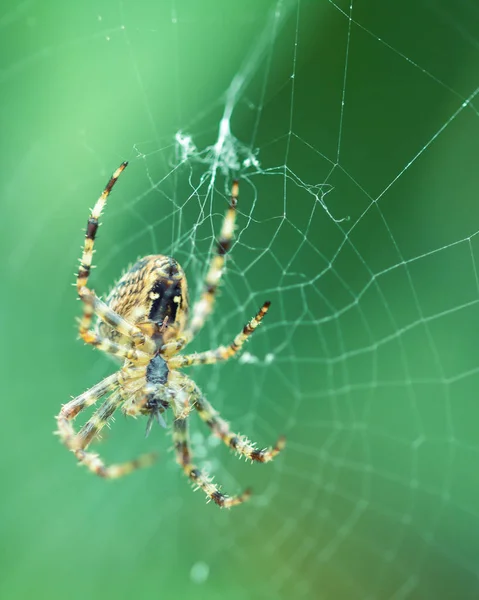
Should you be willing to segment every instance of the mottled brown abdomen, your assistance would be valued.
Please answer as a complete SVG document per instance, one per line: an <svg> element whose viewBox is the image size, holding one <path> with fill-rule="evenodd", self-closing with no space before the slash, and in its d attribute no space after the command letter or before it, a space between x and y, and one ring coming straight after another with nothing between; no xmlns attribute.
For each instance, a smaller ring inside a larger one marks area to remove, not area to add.
<svg viewBox="0 0 479 600"><path fill-rule="evenodd" d="M186 280L184 272L175 259L162 255L151 255L142 258L132 265L116 284L108 296L106 302L109 307L129 322L138 326L154 339L159 346L180 335L185 327L188 314L188 293ZM100 321L97 325L99 333L113 341L128 345L132 342L108 325Z"/></svg>

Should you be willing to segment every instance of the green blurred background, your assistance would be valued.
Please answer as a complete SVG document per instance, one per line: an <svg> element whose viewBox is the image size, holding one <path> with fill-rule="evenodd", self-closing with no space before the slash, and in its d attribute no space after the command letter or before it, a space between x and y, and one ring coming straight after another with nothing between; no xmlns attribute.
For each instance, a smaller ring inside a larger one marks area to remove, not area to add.
<svg viewBox="0 0 479 600"><path fill-rule="evenodd" d="M478 386L479 382L478 176L479 120L474 95L479 85L479 10L471 0L385 2L381 1L224 2L191 0L66 2L4 2L1 9L1 184L3 272L0 318L3 332L2 459L0 592L4 598L59 598L326 599L479 598ZM232 494L251 484L256 492L250 504L225 513L192 491L174 461L170 437L158 427L145 442L144 423L119 417L97 448L109 460L127 459L152 448L160 452L156 466L115 482L100 481L78 466L52 433L60 406L117 368L108 358L76 342L74 319L81 312L72 285L88 212L112 171L126 158L131 162L111 198L98 241L92 285L102 294L137 255L171 252L185 267L195 297L225 208L229 174L218 169L213 187L211 160L179 162L175 133L188 133L201 151L216 141L227 90L234 78L245 83L234 98L231 131L247 148L256 149L261 170L243 169L237 237L215 317L193 344L196 350L228 341L266 298L274 302L267 320L247 347L250 359L196 370L191 374L232 425L265 446L285 432L289 447L273 464L250 466L208 439L202 424L192 417L193 444L199 461Z"/></svg>

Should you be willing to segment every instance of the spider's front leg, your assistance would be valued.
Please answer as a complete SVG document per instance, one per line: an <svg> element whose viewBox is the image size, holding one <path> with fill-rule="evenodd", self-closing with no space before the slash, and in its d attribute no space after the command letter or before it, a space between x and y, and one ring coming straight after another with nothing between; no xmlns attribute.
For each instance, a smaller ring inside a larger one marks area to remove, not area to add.
<svg viewBox="0 0 479 600"><path fill-rule="evenodd" d="M80 463L85 464L90 471L104 478L117 478L130 473L134 470L152 464L156 457L151 453L121 464L106 466L97 454L86 451L88 446L106 424L113 414L123 401L118 385L119 373L115 373L73 400L63 406L57 418L59 436L68 449L74 453ZM95 403L110 391L110 396L94 414L90 420L83 426L80 432L76 433L73 426L73 419L82 411Z"/></svg>
<svg viewBox="0 0 479 600"><path fill-rule="evenodd" d="M65 445L72 450L77 446L76 441L76 435L72 425L73 419L81 412L94 404L107 393L117 389L118 385L119 372L109 376L82 394L73 399L63 406L56 418L58 426L58 434Z"/></svg>

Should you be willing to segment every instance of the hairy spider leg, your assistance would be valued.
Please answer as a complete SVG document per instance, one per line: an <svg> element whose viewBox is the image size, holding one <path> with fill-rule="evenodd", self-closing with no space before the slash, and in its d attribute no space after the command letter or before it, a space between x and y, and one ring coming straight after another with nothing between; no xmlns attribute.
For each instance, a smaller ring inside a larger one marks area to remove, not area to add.
<svg viewBox="0 0 479 600"><path fill-rule="evenodd" d="M250 460L263 463L272 461L279 452L284 449L286 442L285 436L281 436L273 447L258 450L255 443L251 442L246 436L237 434L231 431L228 422L223 419L220 415L206 399L196 384L186 376L183 376L185 388L189 390L191 394L190 401L202 419L214 434L222 440L224 444L233 449L237 454L245 457Z"/></svg>
<svg viewBox="0 0 479 600"><path fill-rule="evenodd" d="M64 444L73 452L80 463L85 465L91 471L102 478L116 478L126 475L139 468L148 466L154 462L156 455L152 454L146 454L136 459L123 463L106 466L98 454L85 451L89 444L107 423L113 414L123 401L120 390L116 388L118 376L117 372L81 396L88 396L83 401L79 401L80 397L65 405L57 418L60 436ZM111 395L100 407L77 434L74 429L72 422L73 417L104 395L111 390Z"/></svg>
<svg viewBox="0 0 479 600"><path fill-rule="evenodd" d="M228 360L234 356L239 352L246 341L254 332L268 311L271 302L267 301L263 305L257 314L244 326L242 331L235 337L232 343L227 346L221 346L216 349L188 355L178 355L173 357L169 362L170 368L176 369L184 367L205 364L213 364L222 361Z"/></svg>
<svg viewBox="0 0 479 600"><path fill-rule="evenodd" d="M191 322L181 337L174 341L170 342L164 346L163 353L170 357L190 342L203 326L213 309L216 295L224 270L225 256L230 248L234 233L236 217L236 210L239 188L238 180L234 180L232 186L230 200L230 204L224 218L215 253L212 257L208 271L205 279L203 291L199 299L192 308L192 313Z"/></svg>
<svg viewBox="0 0 479 600"><path fill-rule="evenodd" d="M184 472L198 489L199 488L203 490L209 499L214 501L219 507L229 508L240 504L248 500L251 494L249 490L245 491L241 495L232 497L222 494L218 487L212 482L212 478L206 473L197 468L192 462L192 455L189 444L188 433L188 425L187 420L182 418L174 420L173 431L173 437L175 450L178 464L182 467Z"/></svg>
<svg viewBox="0 0 479 600"><path fill-rule="evenodd" d="M79 449L74 451L75 455L81 464L84 464L90 471L99 476L106 479L116 479L131 474L133 471L150 466L156 461L156 454L146 454L132 460L117 464L107 465L102 461L97 453L88 452Z"/></svg>
<svg viewBox="0 0 479 600"><path fill-rule="evenodd" d="M146 364L151 360L151 356L145 352L132 348L123 346L112 341L107 338L102 337L98 335L93 331L87 331L82 335L82 339L88 344L108 354L114 355L137 364Z"/></svg>
<svg viewBox="0 0 479 600"><path fill-rule="evenodd" d="M70 421L76 417L81 411L94 404L109 391L113 391L118 386L119 372L116 372L101 381L82 394L73 399L62 407L60 412L56 417L59 428L58 432L63 442L67 444L67 440L73 431Z"/></svg>
<svg viewBox="0 0 479 600"><path fill-rule="evenodd" d="M111 309L90 290L87 285L92 265L93 251L95 239L99 225L99 220L108 197L118 178L126 167L128 163L124 161L111 177L92 210L87 225L84 246L77 277L77 288L78 294L83 303L83 315L79 322L79 335L87 343L100 348L108 352L108 350L101 346L103 339L94 332L90 331L91 323L94 314L124 335L130 338L136 347L145 344L145 336L139 328L129 323Z"/></svg>

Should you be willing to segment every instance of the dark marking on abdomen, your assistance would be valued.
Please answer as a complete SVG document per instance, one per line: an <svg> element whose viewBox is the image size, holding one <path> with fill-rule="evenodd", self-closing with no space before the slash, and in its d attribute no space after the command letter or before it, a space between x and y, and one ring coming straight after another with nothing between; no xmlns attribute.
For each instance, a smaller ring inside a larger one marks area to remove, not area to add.
<svg viewBox="0 0 479 600"><path fill-rule="evenodd" d="M165 277L161 277L153 286L150 292L159 296L152 303L149 314L149 319L158 323L163 323L167 316L169 325L175 323L178 309L181 305L183 300L181 286L181 282L177 280L170 280ZM174 301L176 297L179 301Z"/></svg>

